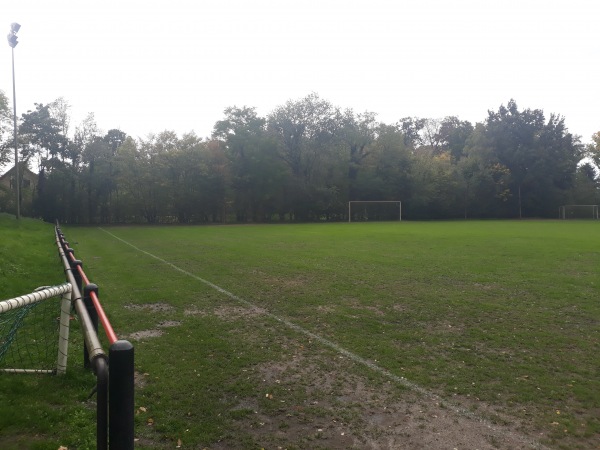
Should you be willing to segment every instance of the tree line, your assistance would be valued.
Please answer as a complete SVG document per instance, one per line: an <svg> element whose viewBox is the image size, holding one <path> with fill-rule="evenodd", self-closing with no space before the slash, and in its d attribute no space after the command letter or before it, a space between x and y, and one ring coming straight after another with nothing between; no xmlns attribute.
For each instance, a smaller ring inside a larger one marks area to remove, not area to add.
<svg viewBox="0 0 600 450"><path fill-rule="evenodd" d="M202 139L193 132L180 136L170 130L136 139L117 129L101 133L91 113L71 134L68 102L61 98L49 104L39 104L21 116L18 127L21 160L40 174L29 215L69 223L203 223L348 220L348 200L401 200L404 219L557 217L559 204L600 204L600 179L595 167L600 163L600 132L593 135L594 143L586 147L568 131L563 116L552 114L547 118L541 109L519 109L514 99L489 112L484 121L474 124L452 116L441 119L407 117L389 125L378 121L375 113L340 109L315 93L297 100L289 100L262 118L253 107L229 107L215 124L210 138ZM2 139L0 163L10 161L11 138L7 118L11 113L3 93L0 100Z"/></svg>

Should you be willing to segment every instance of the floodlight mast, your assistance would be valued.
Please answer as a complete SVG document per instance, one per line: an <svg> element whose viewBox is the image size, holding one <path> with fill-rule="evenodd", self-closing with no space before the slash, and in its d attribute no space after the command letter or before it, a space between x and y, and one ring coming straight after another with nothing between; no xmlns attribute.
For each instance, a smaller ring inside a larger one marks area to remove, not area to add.
<svg viewBox="0 0 600 450"><path fill-rule="evenodd" d="M15 175L16 197L16 216L17 220L20 219L20 180L18 154L17 129L16 98L15 74L14 61L14 49L18 43L17 33L20 29L21 25L15 22L11 24L11 30L7 36L7 39L12 52L12 68L13 90L13 111L14 133L15 164Z"/></svg>

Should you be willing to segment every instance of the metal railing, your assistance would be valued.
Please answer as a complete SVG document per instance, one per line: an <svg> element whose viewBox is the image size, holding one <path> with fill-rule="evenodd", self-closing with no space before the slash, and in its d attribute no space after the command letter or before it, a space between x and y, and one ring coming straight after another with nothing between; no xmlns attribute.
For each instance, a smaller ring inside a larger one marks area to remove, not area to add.
<svg viewBox="0 0 600 450"><path fill-rule="evenodd" d="M60 259L65 270L67 281L72 287L72 303L80 321L84 338L84 367L91 368L96 376L97 408L97 450L133 450L134 446L134 348L130 342L118 339L99 300L98 286L90 282L83 269L83 263L75 257L74 251L66 240L57 223L54 231ZM108 356L104 351L98 336L99 321L105 331L109 344Z"/></svg>

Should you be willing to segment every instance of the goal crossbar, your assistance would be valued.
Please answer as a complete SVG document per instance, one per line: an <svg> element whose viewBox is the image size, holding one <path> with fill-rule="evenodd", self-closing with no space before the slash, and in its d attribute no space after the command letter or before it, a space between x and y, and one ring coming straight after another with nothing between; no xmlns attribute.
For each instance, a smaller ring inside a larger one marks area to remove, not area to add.
<svg viewBox="0 0 600 450"><path fill-rule="evenodd" d="M6 368L1 368L0 371L4 372L19 373L53 373L62 374L66 373L70 319L71 299L71 295L72 287L70 283L65 283L57 286L38 288L35 292L3 301L0 301L0 315L16 309L25 307L56 297L61 296L60 314L59 321L58 354L56 366L56 370L42 369ZM11 329L11 336L4 337L0 336L2 339L3 345L8 346L12 343L16 329ZM4 349L0 348L1 354L4 354Z"/></svg>

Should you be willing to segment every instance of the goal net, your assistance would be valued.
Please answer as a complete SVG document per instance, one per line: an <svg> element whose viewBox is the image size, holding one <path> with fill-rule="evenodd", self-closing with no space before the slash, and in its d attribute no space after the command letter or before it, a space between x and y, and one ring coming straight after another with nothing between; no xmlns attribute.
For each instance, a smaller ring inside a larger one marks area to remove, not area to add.
<svg viewBox="0 0 600 450"><path fill-rule="evenodd" d="M402 206L401 201L349 201L348 206L348 222L365 221L402 221Z"/></svg>
<svg viewBox="0 0 600 450"><path fill-rule="evenodd" d="M599 217L598 205L564 205L559 207L559 219L598 219Z"/></svg>
<svg viewBox="0 0 600 450"><path fill-rule="evenodd" d="M56 373L61 374L66 371L71 301L71 285L66 283L58 286L39 288L33 293L0 302L0 371L18 373Z"/></svg>

